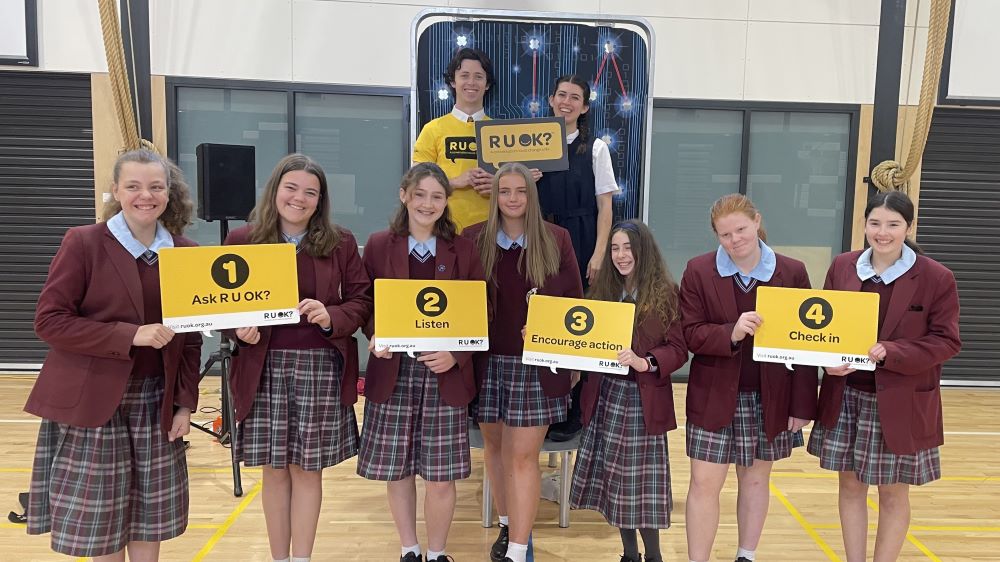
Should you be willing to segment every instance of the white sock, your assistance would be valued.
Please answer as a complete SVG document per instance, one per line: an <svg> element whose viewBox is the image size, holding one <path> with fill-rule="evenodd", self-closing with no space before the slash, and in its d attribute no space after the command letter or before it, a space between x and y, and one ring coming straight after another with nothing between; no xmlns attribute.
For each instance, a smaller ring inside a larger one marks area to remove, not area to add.
<svg viewBox="0 0 1000 562"><path fill-rule="evenodd" d="M436 561L439 557L443 556L447 553L443 550L439 552L433 551L428 550L425 562L432 562Z"/></svg>
<svg viewBox="0 0 1000 562"><path fill-rule="evenodd" d="M291 557L290 562L310 562L310 557L293 557L295 556Z"/></svg>
<svg viewBox="0 0 1000 562"><path fill-rule="evenodd" d="M274 559L273 562L290 562L290 560L289 558L286 558L282 559Z"/></svg>
<svg viewBox="0 0 1000 562"><path fill-rule="evenodd" d="M404 557L411 552L417 556L420 556L421 552L421 548L418 544L411 546L405 546L401 547L401 556Z"/></svg>
<svg viewBox="0 0 1000 562"><path fill-rule="evenodd" d="M500 524L505 526L509 526L509 517L505 515L500 515L499 518L499 522Z"/></svg>
<svg viewBox="0 0 1000 562"><path fill-rule="evenodd" d="M755 551L745 549L739 546L736 556L737 559L743 557L751 561L755 561Z"/></svg>
<svg viewBox="0 0 1000 562"><path fill-rule="evenodd" d="M508 544L508 548L505 556L515 562L526 562L527 546L526 544L518 544L512 542Z"/></svg>

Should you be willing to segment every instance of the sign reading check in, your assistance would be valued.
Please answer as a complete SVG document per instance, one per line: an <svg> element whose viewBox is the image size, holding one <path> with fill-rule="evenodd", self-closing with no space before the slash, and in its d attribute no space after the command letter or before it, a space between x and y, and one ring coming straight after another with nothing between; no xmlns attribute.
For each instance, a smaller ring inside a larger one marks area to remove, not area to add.
<svg viewBox="0 0 1000 562"><path fill-rule="evenodd" d="M498 120L486 120L476 122L476 140L478 149L479 167L493 174L503 163L518 162L545 172L568 170L567 145L565 141L565 120L561 117L545 118Z"/></svg>
<svg viewBox="0 0 1000 562"><path fill-rule="evenodd" d="M757 361L832 367L848 364L857 370L875 370L875 365L868 357L868 351L877 341L879 295L875 293L844 291L799 289L761 286L757 290L756 312L765 320L754 337L753 359Z"/></svg>
<svg viewBox="0 0 1000 562"><path fill-rule="evenodd" d="M373 338L376 346L391 351L480 351L489 349L487 314L486 287L485 281L377 279L374 284L375 298L375 332Z"/></svg>
<svg viewBox="0 0 1000 562"><path fill-rule="evenodd" d="M533 295L530 299L522 360L524 364L585 371L601 372L625 375L629 369L617 361L618 352L630 347L634 320L634 303L625 303Z"/></svg>
<svg viewBox="0 0 1000 562"><path fill-rule="evenodd" d="M264 244L258 245L207 246L162 249L159 254L159 268L163 324L177 332L218 330L242 327L293 324L299 322L297 276L295 246L291 244Z"/></svg>

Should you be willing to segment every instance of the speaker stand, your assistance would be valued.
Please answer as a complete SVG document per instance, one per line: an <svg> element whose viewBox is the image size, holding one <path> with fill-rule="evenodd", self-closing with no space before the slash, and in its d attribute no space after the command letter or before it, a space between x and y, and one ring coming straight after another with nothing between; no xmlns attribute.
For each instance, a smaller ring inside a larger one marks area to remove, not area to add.
<svg viewBox="0 0 1000 562"><path fill-rule="evenodd" d="M221 406L222 426L220 432L215 432L199 424L191 423L192 427L216 438L220 444L225 445L228 441L232 466L234 496L239 497L243 495L240 470L234 445L235 417L229 383L232 354L232 342L225 335L220 332L220 347L218 351L210 355L200 375L202 381L215 363L219 361L221 374ZM220 241L225 241L229 231L227 219L220 219Z"/></svg>

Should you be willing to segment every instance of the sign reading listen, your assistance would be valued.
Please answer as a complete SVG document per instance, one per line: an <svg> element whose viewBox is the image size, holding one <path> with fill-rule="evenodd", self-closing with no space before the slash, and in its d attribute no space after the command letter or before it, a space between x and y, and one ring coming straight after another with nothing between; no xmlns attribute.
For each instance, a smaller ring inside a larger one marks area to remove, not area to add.
<svg viewBox="0 0 1000 562"><path fill-rule="evenodd" d="M373 337L376 346L391 351L480 351L489 349L486 290L485 281L427 280L376 279L374 284L375 296L375 333Z"/></svg>
<svg viewBox="0 0 1000 562"><path fill-rule="evenodd" d="M299 322L297 276L295 246L291 244L263 244L258 245L207 246L199 247L165 248L159 252L159 268L163 324L177 332L217 330L251 326L293 324Z"/></svg>
<svg viewBox="0 0 1000 562"><path fill-rule="evenodd" d="M625 303L533 295L530 299L522 359L523 364L586 371L604 372L625 375L630 369L617 361L618 352L630 347L633 328L635 304Z"/></svg>
<svg viewBox="0 0 1000 562"><path fill-rule="evenodd" d="M875 365L868 357L868 351L877 341L879 294L863 292L800 289L762 286L757 289L756 310L764 321L754 337L753 359L757 361L819 366L832 367L848 364L857 370L875 370Z"/></svg>
<svg viewBox="0 0 1000 562"><path fill-rule="evenodd" d="M518 162L545 172L568 170L567 146L565 140L565 122L562 117L546 118L498 120L486 120L476 122L476 139L480 167L493 174L503 163Z"/></svg>

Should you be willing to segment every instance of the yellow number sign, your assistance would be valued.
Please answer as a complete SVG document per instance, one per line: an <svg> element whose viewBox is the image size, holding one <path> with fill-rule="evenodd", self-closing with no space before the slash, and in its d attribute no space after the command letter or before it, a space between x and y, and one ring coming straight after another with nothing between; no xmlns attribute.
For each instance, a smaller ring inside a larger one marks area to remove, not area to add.
<svg viewBox="0 0 1000 562"><path fill-rule="evenodd" d="M524 364L576 370L602 372L617 374L628 374L628 368L617 361L618 352L630 347L634 320L634 304L613 302L535 295L530 297L522 360Z"/></svg>
<svg viewBox="0 0 1000 562"><path fill-rule="evenodd" d="M295 246L291 244L265 244L260 245L205 246L201 247L165 248L159 254L159 268L163 324L178 332L218 330L240 327L291 324L299 322L297 276Z"/></svg>
<svg viewBox="0 0 1000 562"><path fill-rule="evenodd" d="M757 290L756 310L764 321L754 337L753 359L758 361L830 367L848 364L858 370L875 370L875 364L867 357L868 351L877 341L879 294L865 292L799 289L761 286Z"/></svg>
<svg viewBox="0 0 1000 562"><path fill-rule="evenodd" d="M492 173L504 163L519 162L545 172L567 170L568 166L567 146L565 140L565 121L562 117L554 118L495 120L480 121L476 123L476 135L480 167Z"/></svg>
<svg viewBox="0 0 1000 562"><path fill-rule="evenodd" d="M373 339L376 346L393 351L476 351L489 349L486 291L485 281L375 279L375 333Z"/></svg>

